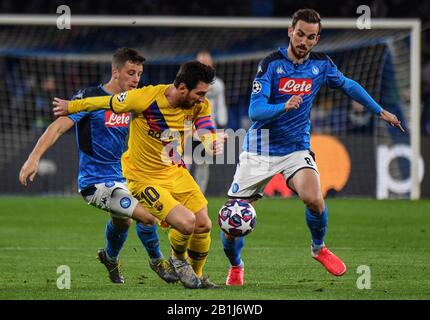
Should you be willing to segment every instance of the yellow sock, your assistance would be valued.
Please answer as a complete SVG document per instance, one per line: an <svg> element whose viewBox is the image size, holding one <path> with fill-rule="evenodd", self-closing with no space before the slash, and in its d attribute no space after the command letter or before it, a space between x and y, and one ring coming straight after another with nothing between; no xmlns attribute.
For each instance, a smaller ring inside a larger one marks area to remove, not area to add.
<svg viewBox="0 0 430 320"><path fill-rule="evenodd" d="M178 259L185 260L187 256L187 249L191 235L185 235L181 233L177 230L173 228L169 229L168 238L171 245L173 256Z"/></svg>
<svg viewBox="0 0 430 320"><path fill-rule="evenodd" d="M201 277L203 272L203 267L204 267L210 246L211 241L210 232L199 234L194 234L191 238L189 247L188 252L189 261L194 271L198 277Z"/></svg>

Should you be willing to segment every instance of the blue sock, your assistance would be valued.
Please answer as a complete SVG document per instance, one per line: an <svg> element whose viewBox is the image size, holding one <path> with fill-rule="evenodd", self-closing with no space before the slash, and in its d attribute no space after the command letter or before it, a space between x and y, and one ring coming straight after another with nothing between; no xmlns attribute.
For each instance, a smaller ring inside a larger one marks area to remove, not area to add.
<svg viewBox="0 0 430 320"><path fill-rule="evenodd" d="M236 237L235 239L231 240L227 239L225 236L224 232L221 232L221 238L224 250L224 251L232 266L237 266L242 265L243 267L243 263L241 259L241 251L244 245L244 237Z"/></svg>
<svg viewBox="0 0 430 320"><path fill-rule="evenodd" d="M159 240L157 232L157 228L156 225L148 226L137 222L136 227L136 231L138 236L146 250L148 254L151 259L158 259L162 258L162 253L161 255Z"/></svg>
<svg viewBox="0 0 430 320"><path fill-rule="evenodd" d="M128 230L120 230L116 228L115 227L112 222L113 221L109 221L109 223L107 223L105 232L106 236L106 252L109 258L113 260L117 260L117 258L122 247L127 238L128 234Z"/></svg>
<svg viewBox="0 0 430 320"><path fill-rule="evenodd" d="M306 208L306 221L311 233L312 239L312 244L317 247L321 247L324 243L324 239L328 223L328 211L327 206L322 214L318 214Z"/></svg>

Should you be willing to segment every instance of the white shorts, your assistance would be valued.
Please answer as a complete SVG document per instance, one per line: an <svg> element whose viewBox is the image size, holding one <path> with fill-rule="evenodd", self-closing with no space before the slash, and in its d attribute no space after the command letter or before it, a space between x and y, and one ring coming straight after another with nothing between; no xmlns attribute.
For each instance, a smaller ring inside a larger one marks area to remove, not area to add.
<svg viewBox="0 0 430 320"><path fill-rule="evenodd" d="M91 205L110 213L111 217L121 219L127 219L131 218L134 210L139 201L132 196L126 184L121 182L107 182L94 185L94 186L81 191L81 193L85 200Z"/></svg>
<svg viewBox="0 0 430 320"><path fill-rule="evenodd" d="M312 152L307 150L293 152L285 156L265 156L254 153L250 153L245 151L241 153L232 184L228 192L228 197L239 198L251 198L255 197L259 198L263 196L264 188L275 174L282 173L288 185L288 181L293 177L295 173L304 168L310 168L314 170L318 173L318 169Z"/></svg>

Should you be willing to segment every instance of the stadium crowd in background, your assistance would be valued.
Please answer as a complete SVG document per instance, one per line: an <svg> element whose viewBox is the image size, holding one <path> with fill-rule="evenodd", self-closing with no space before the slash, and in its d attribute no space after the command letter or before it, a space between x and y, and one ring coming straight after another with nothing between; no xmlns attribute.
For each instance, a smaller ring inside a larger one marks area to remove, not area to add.
<svg viewBox="0 0 430 320"><path fill-rule="evenodd" d="M121 15L125 14L142 15L165 15L232 16L289 16L295 11L305 6L314 8L325 17L354 17L358 6L362 5L364 1L356 0L349 1L337 0L324 1L312 0L304 2L294 0L227 0L211 1L161 0L146 0L138 1L126 0L122 1L123 6L118 6L116 1L108 0L101 2L94 2L82 0L69 1L59 0L53 0L38 2L27 0L20 1L2 0L0 6L0 13L22 13L45 14L51 11L55 12L57 5L68 5L73 7L73 13L80 14L106 14ZM429 21L428 13L430 9L430 3L426 1L414 2L412 6L410 1L400 0L371 0L366 3L372 8L372 16L380 18L385 17L419 17L424 21Z"/></svg>
<svg viewBox="0 0 430 320"><path fill-rule="evenodd" d="M70 2L59 0L53 0L41 2L26 0L21 1L3 0L0 4L0 13L40 14L55 13L58 5L69 5L73 14L116 15L120 14L147 15L211 16L255 16L278 17L289 17L291 13L304 6L312 8L320 12L322 17L357 17L357 7L362 5L362 1L356 0L346 2L341 0L323 1L312 0L305 3L293 0L222 0L214 2L189 1L181 0L148 0L138 1L124 0L119 8L114 0L99 2L93 2L81 0ZM394 18L398 17L405 18L420 18L423 24L422 59L422 72L423 76L422 87L423 108L422 115L422 133L430 136L430 94L429 85L430 51L429 47L430 27L430 1L414 2L413 6L409 1L401 0L373 0L368 3L371 9L372 18ZM18 109L22 107L22 101L29 97L35 98L40 102L44 98L40 96L36 97L30 83L23 83L13 79L7 81L13 95L10 99L12 106ZM243 126L243 118L247 112L241 112L246 108L247 102L237 108L232 107L229 111L230 118L229 127L236 129ZM26 128L43 128L52 120L50 115L43 113L44 116L32 119L27 118L20 122L25 124ZM41 108L39 103L33 105Z"/></svg>

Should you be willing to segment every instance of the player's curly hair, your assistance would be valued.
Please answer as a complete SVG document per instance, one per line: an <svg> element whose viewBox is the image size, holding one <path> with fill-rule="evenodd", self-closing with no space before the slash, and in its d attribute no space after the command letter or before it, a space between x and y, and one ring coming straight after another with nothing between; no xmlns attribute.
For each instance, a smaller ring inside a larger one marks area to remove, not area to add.
<svg viewBox="0 0 430 320"><path fill-rule="evenodd" d="M299 20L301 20L308 23L318 23L319 27L318 35L321 31L321 19L320 14L316 11L312 9L308 8L304 9L301 9L295 12L292 17L292 26L294 29Z"/></svg>
<svg viewBox="0 0 430 320"><path fill-rule="evenodd" d="M121 69L126 63L128 61L134 64L140 65L144 63L146 60L137 50L130 48L124 47L120 47L122 48L117 49L113 56L112 60L112 64L119 69Z"/></svg>
<svg viewBox="0 0 430 320"><path fill-rule="evenodd" d="M174 81L174 85L177 89L181 82L186 85L188 90L192 90L196 87L199 82L203 82L208 84L212 84L215 78L215 69L198 61L190 61L182 64L178 72Z"/></svg>

